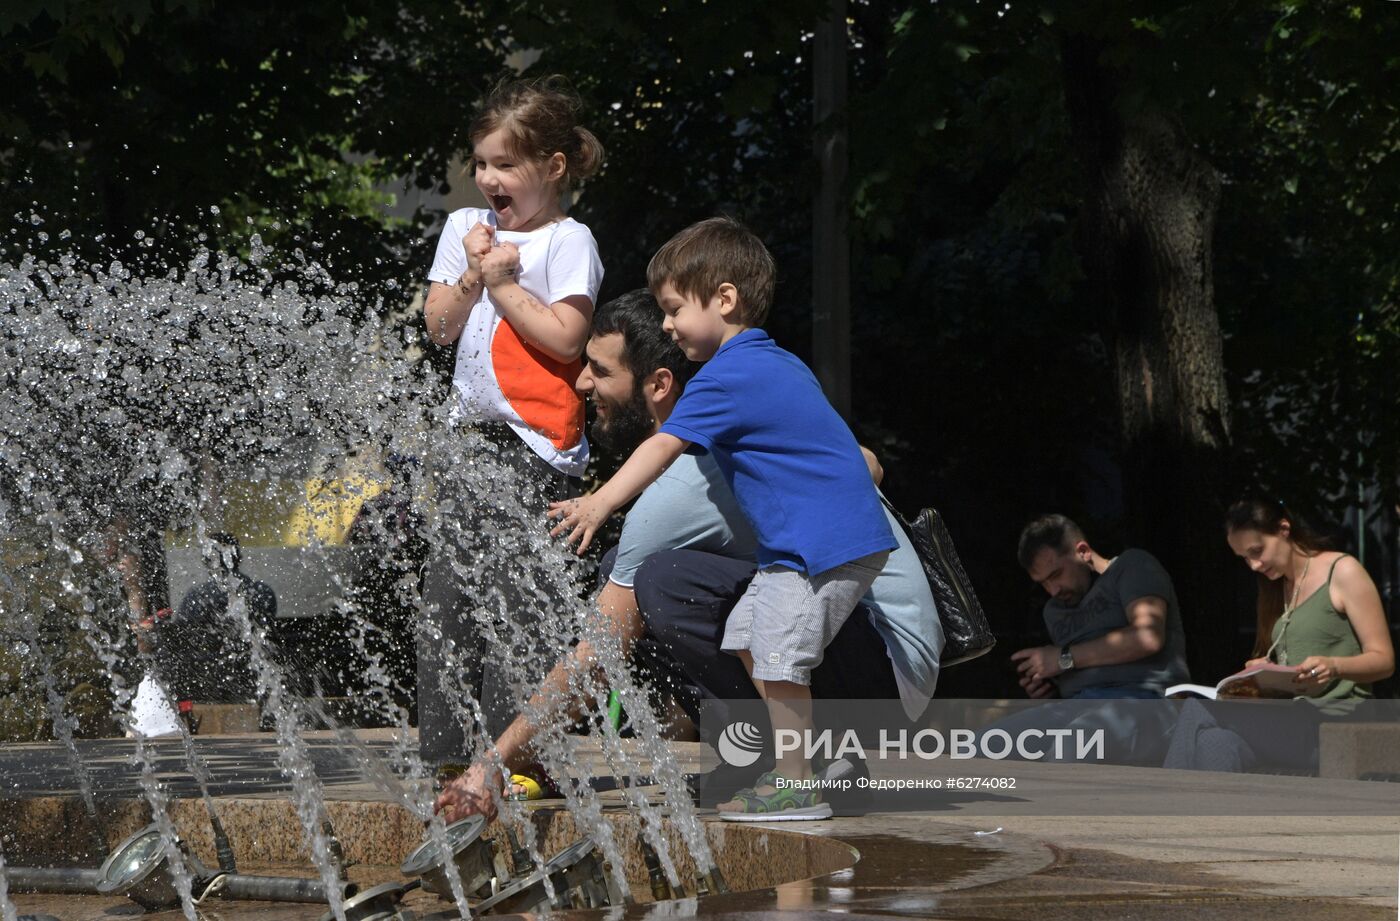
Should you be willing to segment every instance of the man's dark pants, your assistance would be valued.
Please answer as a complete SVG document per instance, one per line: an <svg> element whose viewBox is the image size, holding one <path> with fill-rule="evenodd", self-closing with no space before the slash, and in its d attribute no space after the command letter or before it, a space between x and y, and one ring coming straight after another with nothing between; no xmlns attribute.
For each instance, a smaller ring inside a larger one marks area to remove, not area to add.
<svg viewBox="0 0 1400 921"><path fill-rule="evenodd" d="M720 649L727 616L757 570L753 563L695 550L674 550L653 554L637 571L633 588L648 631L634 653L635 660L673 690L677 699L713 745L713 729L728 722L721 719L700 720L700 704L732 700L757 700L759 695L739 658ZM864 605L854 610L827 649L823 662L812 672L811 691L815 699L898 699L899 692L885 644L873 625ZM839 732L858 727L821 725L819 709L815 728L829 728Z"/></svg>

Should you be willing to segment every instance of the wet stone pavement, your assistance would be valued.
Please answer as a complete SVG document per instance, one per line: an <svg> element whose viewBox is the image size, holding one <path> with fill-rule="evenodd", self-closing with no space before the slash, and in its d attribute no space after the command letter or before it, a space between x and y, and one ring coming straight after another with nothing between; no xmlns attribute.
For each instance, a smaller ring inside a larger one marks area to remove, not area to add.
<svg viewBox="0 0 1400 921"><path fill-rule="evenodd" d="M946 796L912 812L888 812L816 823L783 823L762 840L766 859L791 866L782 883L705 899L635 906L627 917L730 917L766 921L837 910L855 921L862 916L963 919L1239 919L1367 921L1397 917L1397 881L1400 877L1400 820L1363 804L1378 795L1400 797L1400 785L1350 785L1297 777L1254 778L1101 766L1018 765L1025 793L1016 798ZM337 815L356 814L344 827L383 829L366 835L383 847L350 870L365 885L402 880L395 862L418 834L413 822L364 781L330 735L311 733L310 749ZM266 831L278 822L295 825L269 736L200 738L221 812ZM73 802L73 780L62 750L53 745L7 746L0 753L0 796L6 799L0 831L19 813L43 803ZM139 915L141 909L116 897L15 894L19 912L45 912L65 921L94 921ZM128 742L83 743L83 755L105 803L138 797ZM200 908L207 919L317 919L325 906L217 903ZM813 876L813 863L784 856L804 851L801 836L839 841L860 854ZM174 796L192 795L178 744L159 743L159 766ZM244 845L239 858L246 871L312 876L305 865L263 863ZM1079 815L1035 814L1033 789L1046 789L1062 783L1053 813L1078 808ZM1133 796L1177 815L1116 815L1112 804ZM704 769L710 757L700 746L677 743L674 748L687 769ZM423 918L448 906L420 892L404 903ZM1230 812L1184 816L1173 805L1186 800L1209 806L1217 801ZM26 855L11 836L4 853L9 864L24 864ZM387 734L361 733L370 749L382 752L390 744ZM1064 803L1064 790L1081 790L1081 801ZM179 918L179 911L154 913L151 918ZM1312 815L1293 815L1304 801Z"/></svg>

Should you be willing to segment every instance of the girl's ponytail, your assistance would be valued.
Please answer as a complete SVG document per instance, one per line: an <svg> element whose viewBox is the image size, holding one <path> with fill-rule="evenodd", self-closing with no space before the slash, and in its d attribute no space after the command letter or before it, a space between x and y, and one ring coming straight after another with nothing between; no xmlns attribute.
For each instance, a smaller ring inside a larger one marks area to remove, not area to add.
<svg viewBox="0 0 1400 921"><path fill-rule="evenodd" d="M593 133L581 125L577 125L572 129L577 141L575 152L565 153L568 161L567 178L573 180L585 180L596 174L602 166L605 154L603 146Z"/></svg>
<svg viewBox="0 0 1400 921"><path fill-rule="evenodd" d="M604 149L594 134L577 122L583 103L563 76L556 76L503 83L491 92L469 128L469 137L474 145L496 129L505 129L516 154L532 160L544 160L562 152L566 160L565 172L560 184L566 190L575 181L589 178L598 172L603 163Z"/></svg>

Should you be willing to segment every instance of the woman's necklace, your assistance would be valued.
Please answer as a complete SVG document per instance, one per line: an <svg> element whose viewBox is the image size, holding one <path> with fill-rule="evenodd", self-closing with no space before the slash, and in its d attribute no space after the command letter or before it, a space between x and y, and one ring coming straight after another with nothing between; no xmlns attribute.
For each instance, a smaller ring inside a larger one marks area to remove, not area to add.
<svg viewBox="0 0 1400 921"><path fill-rule="evenodd" d="M1288 617L1296 608L1300 591L1309 571L1312 557L1310 556L1306 558L1305 565L1301 574L1295 582L1289 605L1285 609L1283 616Z"/></svg>
<svg viewBox="0 0 1400 921"><path fill-rule="evenodd" d="M1312 559L1310 555L1306 560L1302 573L1294 582L1294 586L1289 604L1285 608L1279 620L1279 631L1278 638L1271 646L1264 658L1269 658L1275 649L1278 648L1278 664L1287 664L1287 658L1286 647L1283 643L1291 615L1296 608L1301 587L1307 576Z"/></svg>

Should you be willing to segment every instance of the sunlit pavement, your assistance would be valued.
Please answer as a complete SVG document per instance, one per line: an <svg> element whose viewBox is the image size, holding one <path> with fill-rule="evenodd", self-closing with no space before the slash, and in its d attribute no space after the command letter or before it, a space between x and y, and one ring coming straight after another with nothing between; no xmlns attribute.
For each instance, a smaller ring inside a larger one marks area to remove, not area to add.
<svg viewBox="0 0 1400 921"><path fill-rule="evenodd" d="M975 774L1016 777L1014 796L1008 791L874 791L873 812L863 817L782 825L782 831L837 838L861 851L856 865L811 880L702 900L696 907L700 914L829 911L890 916L957 918L1392 918L1396 916L1400 821L1394 817L1400 784L1279 776L1229 775L1106 766L978 762ZM258 832L248 841L294 840L300 835L271 734L198 738L230 836ZM377 850L353 872L381 882L419 835L416 822L364 776L331 733L307 733L308 748L343 838L374 838ZM73 772L61 745L6 745L0 754L5 804L0 825L6 835L5 859L12 865L47 862L21 847L41 816L80 815ZM104 809L125 805L136 823L140 794L130 741L101 740L81 743L80 750ZM20 912L46 911L62 919L109 918L132 909L112 898L15 895ZM157 774L175 799L197 795L177 741L153 742ZM217 917L317 918L324 907L249 905L216 907ZM715 758L699 743L671 743L685 770L705 770ZM367 750L382 755L392 743L387 731L359 731ZM76 827L61 820L48 834L56 845ZM175 807L191 817L203 806L188 798ZM244 863L260 865L254 844L240 850ZM612 790L600 794L605 802L620 799ZM580 740L585 753L597 754L588 740ZM271 866L287 856L269 851ZM922 776L901 766L902 777Z"/></svg>

